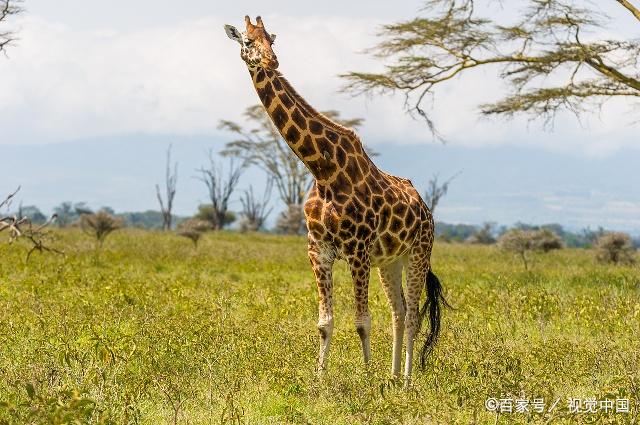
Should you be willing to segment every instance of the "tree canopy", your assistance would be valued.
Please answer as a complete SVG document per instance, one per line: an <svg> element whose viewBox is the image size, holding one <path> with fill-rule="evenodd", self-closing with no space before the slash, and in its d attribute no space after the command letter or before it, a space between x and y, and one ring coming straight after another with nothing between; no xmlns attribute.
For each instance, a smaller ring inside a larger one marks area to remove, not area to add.
<svg viewBox="0 0 640 425"><path fill-rule="evenodd" d="M640 54L640 39L617 39L606 32L613 23L604 13L609 10L623 6L640 24L640 9L627 0L609 0L602 2L580 2L581 6L570 0L523 0L515 2L500 2L465 0L427 0L422 11L427 16L385 25L379 34L380 42L368 51L384 63L384 71L377 73L354 71L343 75L347 82L344 90L353 94L399 92L405 95L405 106L410 113L424 118L434 134L438 135L435 125L424 106L425 99L433 96L436 88L446 84L459 75L466 74L477 68L497 67L499 76L508 84L508 94L495 102L478 105L482 114L510 117L521 114L551 122L559 110L567 110L577 114L596 109L612 97L640 98L640 70L637 65ZM509 21L508 15L518 17Z"/></svg>

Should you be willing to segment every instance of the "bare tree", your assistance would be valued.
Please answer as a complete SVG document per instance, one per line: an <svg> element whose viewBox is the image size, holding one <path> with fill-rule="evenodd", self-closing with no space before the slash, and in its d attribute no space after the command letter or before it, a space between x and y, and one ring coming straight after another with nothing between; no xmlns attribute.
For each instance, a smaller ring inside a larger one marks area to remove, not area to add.
<svg viewBox="0 0 640 425"><path fill-rule="evenodd" d="M19 0L0 0L0 52L6 52L6 48L14 41L16 40L15 35L13 31L4 29L4 25L12 15L16 15L23 10L18 5L23 1Z"/></svg>
<svg viewBox="0 0 640 425"><path fill-rule="evenodd" d="M541 117L549 125L559 110L569 110L577 115L600 106L613 97L640 98L639 39L593 39L594 30L606 31L609 20L596 6L596 2L579 2L568 0L528 0L521 2L500 2L465 0L427 0L423 9L429 16L386 25L379 35L382 41L370 51L376 57L386 62L385 71L380 73L352 72L343 75L347 82L345 90L355 95L365 93L401 92L405 95L405 106L409 112L424 118L435 136L440 137L422 104L425 99L433 96L436 88L444 85L458 75L467 74L473 69L498 67L500 77L510 86L508 95L495 103L480 105L481 114L511 117L518 114L527 114L533 119ZM624 7L640 22L639 8L626 0L597 2L598 7ZM499 16L516 16L515 20L495 19L496 8L506 8Z"/></svg>
<svg viewBox="0 0 640 425"><path fill-rule="evenodd" d="M208 168L202 167L198 171L202 174L197 178L206 184L208 191L209 199L213 208L213 220L212 224L215 230L219 230L223 228L227 214L230 199L246 166L246 161L243 161L238 167L232 158L230 161L227 173L225 177L223 166L216 163L213 156L213 152L209 151L209 164Z"/></svg>
<svg viewBox="0 0 640 425"><path fill-rule="evenodd" d="M250 186L248 190L245 190L241 199L242 207L242 215L243 217L240 225L241 231L258 231L263 227L266 220L273 208L268 208L270 198L273 186L273 179L269 178L261 201L256 197L253 190L253 186Z"/></svg>
<svg viewBox="0 0 640 425"><path fill-rule="evenodd" d="M439 183L438 179L439 179L438 175L436 174L429 180L427 188L424 194L425 198L424 200L427 205L433 214L435 209L442 197L446 195L448 191L449 185L460 173L460 171L450 178L443 183Z"/></svg>
<svg viewBox="0 0 640 425"><path fill-rule="evenodd" d="M163 230L170 230L172 225L172 211L174 198L176 193L177 174L178 162L174 163L173 173L171 167L171 145L168 146L166 157L165 185L166 197L166 204L163 200L159 185L156 183L156 192L160 207L163 219Z"/></svg>
<svg viewBox="0 0 640 425"><path fill-rule="evenodd" d="M53 214L47 221L35 227L28 217L16 215L10 216L5 216L0 214L0 232L7 230L9 233L9 243L12 243L19 238L26 240L32 245L27 254L26 259L28 261L33 252L51 252L59 254L64 254L61 251L46 245L45 242L51 239L51 234L46 228L56 220L57 215ZM4 200L0 201L0 209L9 207L13 199L20 189L19 186L15 191L9 194Z"/></svg>

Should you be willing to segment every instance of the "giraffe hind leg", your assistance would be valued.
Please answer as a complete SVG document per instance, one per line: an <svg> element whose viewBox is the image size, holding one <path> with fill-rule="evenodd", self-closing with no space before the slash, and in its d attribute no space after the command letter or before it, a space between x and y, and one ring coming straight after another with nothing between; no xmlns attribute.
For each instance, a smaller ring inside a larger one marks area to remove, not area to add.
<svg viewBox="0 0 640 425"><path fill-rule="evenodd" d="M371 319L368 307L368 289L370 274L370 268L369 259L366 253L361 253L357 258L353 258L349 260L354 288L355 304L355 326L361 341L364 363L368 364L371 356L370 341Z"/></svg>
<svg viewBox="0 0 640 425"><path fill-rule="evenodd" d="M401 259L391 264L379 268L379 275L382 286L390 305L392 312L393 345L392 352L392 374L393 378L398 378L400 374L405 321L406 307L406 303L403 292L402 283L402 276L403 264Z"/></svg>
<svg viewBox="0 0 640 425"><path fill-rule="evenodd" d="M409 385L411 380L414 346L415 340L420 329L420 298L426 282L427 273L430 267L429 260L422 255L411 254L407 263L407 307L405 323L406 323L406 352L404 378L405 382L405 387Z"/></svg>
<svg viewBox="0 0 640 425"><path fill-rule="evenodd" d="M318 299L319 313L318 328L320 340L320 344L317 369L319 376L323 374L327 366L327 359L334 326L333 313L333 285L332 270L334 258L327 250L322 250L314 243L310 242L308 251L311 264L316 280L318 292Z"/></svg>

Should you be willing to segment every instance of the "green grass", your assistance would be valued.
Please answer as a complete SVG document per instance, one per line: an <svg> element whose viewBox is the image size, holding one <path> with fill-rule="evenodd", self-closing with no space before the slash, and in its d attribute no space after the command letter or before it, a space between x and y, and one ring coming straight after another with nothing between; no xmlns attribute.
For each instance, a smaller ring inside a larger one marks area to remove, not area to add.
<svg viewBox="0 0 640 425"><path fill-rule="evenodd" d="M442 335L425 371L416 370L412 388L406 391L389 379L391 341L390 310L374 272L370 291L373 360L367 369L362 364L359 339L353 325L352 288L344 263L336 265L336 324L326 379L319 383L314 370L318 347L316 290L306 255L305 238L221 233L207 235L196 252L189 241L170 234L128 230L114 233L97 256L91 240L77 230L59 232L56 246L64 247L67 256L36 255L25 265L26 246L0 244L0 423L174 423L311 423L315 424L516 423L637 423L640 418L637 402L640 398L640 273L638 269L596 265L591 251L567 250L538 256L528 273L516 259L493 248L436 243L433 265L455 310L444 310ZM543 398L549 405L558 398L562 400L552 412L496 415L483 407L486 397ZM632 405L630 414L568 414L567 397L630 398Z"/></svg>

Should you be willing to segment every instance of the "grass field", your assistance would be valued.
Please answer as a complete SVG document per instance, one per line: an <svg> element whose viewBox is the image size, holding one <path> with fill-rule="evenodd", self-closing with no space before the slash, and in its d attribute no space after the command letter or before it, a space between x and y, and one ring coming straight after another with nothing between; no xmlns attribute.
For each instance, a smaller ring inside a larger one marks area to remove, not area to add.
<svg viewBox="0 0 640 425"><path fill-rule="evenodd" d="M56 246L64 247L67 256L36 255L25 265L26 247L0 245L0 424L49 423L249 423L378 424L451 423L638 423L640 416L637 402L640 398L640 270L631 268L596 265L589 250L566 250L538 256L528 273L514 258L493 248L437 243L433 255L434 270L444 285L446 297L457 309L444 311L442 335L425 371L416 370L413 387L407 391L389 379L391 342L390 311L374 272L369 300L373 317L371 365L363 367L358 337L353 326L351 285L345 265L339 262L336 272L336 325L326 380L318 382L314 369L318 346L316 293L303 238L229 233L207 234L196 252L189 241L173 235L131 230L115 232L97 255L92 241L77 230L61 231ZM630 399L630 413L569 413L567 398ZM486 398L544 398L545 412L493 414L485 409Z"/></svg>

